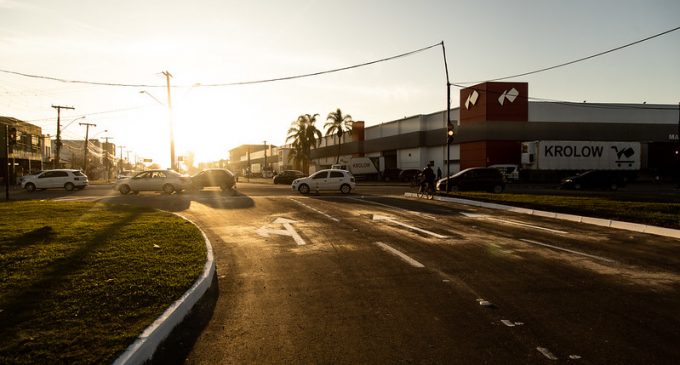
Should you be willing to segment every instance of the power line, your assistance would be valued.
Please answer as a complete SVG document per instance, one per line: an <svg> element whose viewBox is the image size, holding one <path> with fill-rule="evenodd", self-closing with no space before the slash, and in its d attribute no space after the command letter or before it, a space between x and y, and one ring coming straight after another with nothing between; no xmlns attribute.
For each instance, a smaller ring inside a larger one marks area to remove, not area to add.
<svg viewBox="0 0 680 365"><path fill-rule="evenodd" d="M623 49L635 45L661 36L675 31L679 30L680 26L679 26L660 33L617 47L601 52L592 55L567 62L556 65L514 75L497 78L481 81L473 81L457 82L460 84L474 84L489 81L497 81L520 77L538 73L562 67L584 61Z"/></svg>
<svg viewBox="0 0 680 365"><path fill-rule="evenodd" d="M426 47L393 56L363 63L345 67L328 70L305 74L260 80L223 83L183 85L178 85L172 86L178 88L189 87L193 86L216 87L259 84L272 82L289 80L316 76L343 71L375 64L409 56L442 45L443 41ZM42 79L67 83L89 84L92 85L122 87L140 87L155 88L166 87L166 85L132 84L103 82L79 80L72 80L48 76L29 74L8 70L0 69L0 72L32 78Z"/></svg>

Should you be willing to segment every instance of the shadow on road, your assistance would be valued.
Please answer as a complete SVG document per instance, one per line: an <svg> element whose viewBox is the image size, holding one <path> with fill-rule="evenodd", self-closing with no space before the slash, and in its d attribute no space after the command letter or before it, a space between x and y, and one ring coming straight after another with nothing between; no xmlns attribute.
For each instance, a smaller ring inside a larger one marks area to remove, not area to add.
<svg viewBox="0 0 680 365"><path fill-rule="evenodd" d="M204 191L186 192L176 194L141 193L137 195L123 195L106 197L100 201L112 204L120 204L135 205L154 208L172 212L179 212L184 211L190 208L193 201L216 209L246 209L251 208L255 205L253 199L236 191L228 192L224 192L216 190L208 190Z"/></svg>

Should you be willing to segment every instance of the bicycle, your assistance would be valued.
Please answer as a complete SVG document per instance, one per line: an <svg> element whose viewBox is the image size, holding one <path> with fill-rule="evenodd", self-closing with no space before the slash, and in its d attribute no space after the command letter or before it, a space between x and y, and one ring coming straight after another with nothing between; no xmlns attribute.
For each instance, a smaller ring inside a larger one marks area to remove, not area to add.
<svg viewBox="0 0 680 365"><path fill-rule="evenodd" d="M428 182L423 182L425 183L421 184L419 189L416 195L417 195L418 198L425 198L429 200L433 199L434 193L434 189L432 185Z"/></svg>

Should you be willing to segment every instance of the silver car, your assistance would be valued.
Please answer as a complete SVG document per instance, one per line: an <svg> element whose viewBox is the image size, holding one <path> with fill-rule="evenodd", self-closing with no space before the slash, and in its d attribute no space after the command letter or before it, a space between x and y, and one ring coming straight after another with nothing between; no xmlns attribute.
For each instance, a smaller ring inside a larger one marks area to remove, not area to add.
<svg viewBox="0 0 680 365"><path fill-rule="evenodd" d="M118 180L114 185L114 189L125 195L131 192L135 194L141 191L157 191L169 194L175 192L179 192L191 186L191 178L180 174L171 170L148 170L138 173L131 177Z"/></svg>
<svg viewBox="0 0 680 365"><path fill-rule="evenodd" d="M52 170L46 170L33 175L28 175L21 178L21 185L26 191L31 192L35 191L37 189L62 188L68 191L84 189L89 183L88 177L79 170L71 169L56 169Z"/></svg>

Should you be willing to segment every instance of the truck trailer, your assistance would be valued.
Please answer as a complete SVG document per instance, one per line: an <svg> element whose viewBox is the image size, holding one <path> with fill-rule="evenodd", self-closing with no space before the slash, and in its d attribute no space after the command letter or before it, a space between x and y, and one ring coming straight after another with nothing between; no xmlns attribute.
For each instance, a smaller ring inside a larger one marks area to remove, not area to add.
<svg viewBox="0 0 680 365"><path fill-rule="evenodd" d="M640 169L640 160L641 146L640 142L592 141L531 141L522 143L521 159L522 167L524 171L523 178L531 181L544 180L555 180L576 172L591 170L600 170L623 171L630 177L634 177Z"/></svg>

